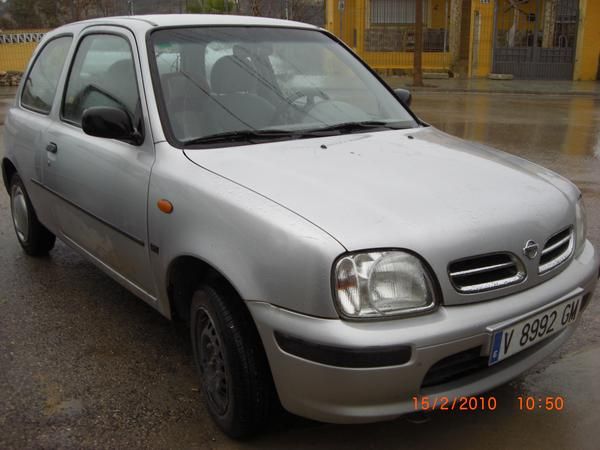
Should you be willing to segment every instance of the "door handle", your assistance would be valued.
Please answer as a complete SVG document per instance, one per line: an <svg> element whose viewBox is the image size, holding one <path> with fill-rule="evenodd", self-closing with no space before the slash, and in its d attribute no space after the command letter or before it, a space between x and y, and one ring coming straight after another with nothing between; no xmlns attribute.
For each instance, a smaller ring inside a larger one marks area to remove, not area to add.
<svg viewBox="0 0 600 450"><path fill-rule="evenodd" d="M50 152L51 153L57 153L58 148L56 144L52 142L49 142L46 147L46 151Z"/></svg>

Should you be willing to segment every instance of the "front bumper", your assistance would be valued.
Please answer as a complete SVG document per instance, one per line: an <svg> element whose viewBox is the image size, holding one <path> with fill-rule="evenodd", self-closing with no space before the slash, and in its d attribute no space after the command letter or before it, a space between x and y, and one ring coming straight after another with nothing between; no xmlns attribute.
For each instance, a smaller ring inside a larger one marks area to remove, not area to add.
<svg viewBox="0 0 600 450"><path fill-rule="evenodd" d="M597 282L600 257L588 241L583 252L558 275L544 283L528 290L492 301L457 306L441 307L432 314L418 317L377 322L353 322L312 317L285 310L264 302L247 302L260 334L269 360L276 387L283 406L292 413L318 420L337 423L359 423L391 419L414 410L412 396L450 397L474 395L506 383L542 360L562 345L575 330L577 322L534 346L495 365L447 382L423 387L423 382L430 368L440 361L451 356L478 349L481 356L489 355L490 334L488 327L529 313L556 301L580 294L589 302ZM293 337L328 348L340 347L355 350L397 346L403 348L410 347L410 357L405 364L381 367L351 367L326 364L295 356L281 349L274 333Z"/></svg>

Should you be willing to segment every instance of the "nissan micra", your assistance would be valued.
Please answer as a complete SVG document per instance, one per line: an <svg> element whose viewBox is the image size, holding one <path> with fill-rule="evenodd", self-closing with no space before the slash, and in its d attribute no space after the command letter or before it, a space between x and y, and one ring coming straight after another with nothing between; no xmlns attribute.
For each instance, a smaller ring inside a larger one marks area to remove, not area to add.
<svg viewBox="0 0 600 450"><path fill-rule="evenodd" d="M37 48L5 121L6 154L1 163L17 238L26 253L35 257L49 252L59 238L165 316L188 322L205 405L217 424L230 436L241 437L260 430L280 404L290 412L325 422L355 423L390 419L422 408L418 398L450 399L477 394L507 382L546 358L570 337L591 299L598 277L599 256L586 237L585 213L578 188L559 175L517 157L447 135L423 122L409 108L409 93L391 90L365 63L327 31L303 23L234 16L172 15L96 19L63 26L48 33Z"/></svg>

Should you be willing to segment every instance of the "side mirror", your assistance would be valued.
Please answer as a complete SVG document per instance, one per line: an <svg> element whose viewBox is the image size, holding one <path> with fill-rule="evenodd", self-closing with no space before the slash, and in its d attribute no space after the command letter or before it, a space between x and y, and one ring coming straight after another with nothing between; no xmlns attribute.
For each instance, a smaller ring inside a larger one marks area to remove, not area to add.
<svg viewBox="0 0 600 450"><path fill-rule="evenodd" d="M400 88L394 89L395 96L405 105L405 106L410 107L412 99L412 96L409 90L404 89Z"/></svg>
<svg viewBox="0 0 600 450"><path fill-rule="evenodd" d="M131 143L137 145L141 144L143 139L141 134L134 128L130 116L125 110L115 107L90 107L85 110L82 117L82 128L85 133L92 136L115 139Z"/></svg>

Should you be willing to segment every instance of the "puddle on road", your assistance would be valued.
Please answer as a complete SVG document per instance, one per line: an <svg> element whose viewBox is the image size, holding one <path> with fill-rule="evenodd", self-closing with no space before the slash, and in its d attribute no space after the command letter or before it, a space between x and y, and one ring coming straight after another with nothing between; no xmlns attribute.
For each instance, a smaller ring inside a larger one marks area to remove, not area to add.
<svg viewBox="0 0 600 450"><path fill-rule="evenodd" d="M469 140L480 142L527 159L555 171L571 180L581 189L588 208L588 213L594 217L588 217L588 223L595 224L600 213L600 98L582 97L527 95L507 95L419 93L413 100L413 108L422 119L447 133ZM592 229L591 235L598 233Z"/></svg>
<svg viewBox="0 0 600 450"><path fill-rule="evenodd" d="M592 97L557 97L490 95L420 94L415 96L414 109L421 118L435 126L449 133L466 139L484 142L497 147L526 157L543 153L547 158L563 155L600 157L600 100Z"/></svg>

